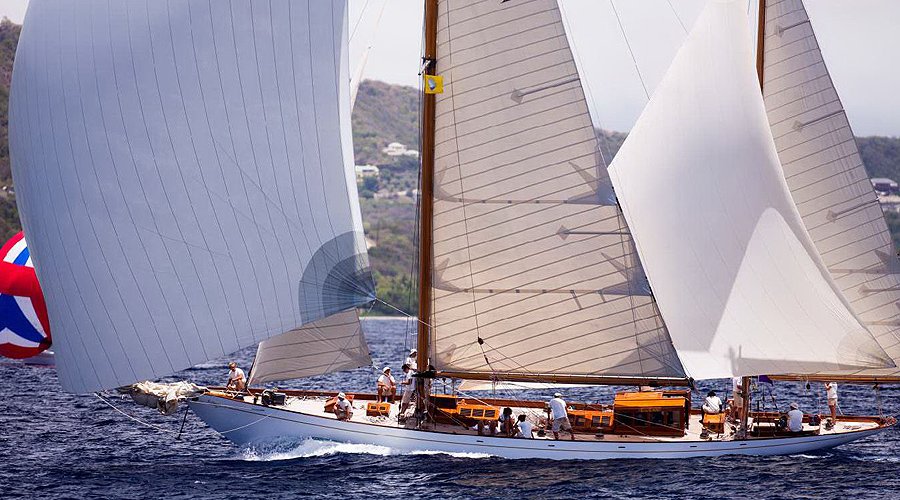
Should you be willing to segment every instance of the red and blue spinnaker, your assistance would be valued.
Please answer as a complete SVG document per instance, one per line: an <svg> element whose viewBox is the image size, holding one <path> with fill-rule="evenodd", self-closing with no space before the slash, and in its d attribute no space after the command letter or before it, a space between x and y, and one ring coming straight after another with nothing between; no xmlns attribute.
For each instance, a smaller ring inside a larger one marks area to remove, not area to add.
<svg viewBox="0 0 900 500"><path fill-rule="evenodd" d="M51 346L51 338L47 310L23 232L19 232L0 248L0 315L0 355L10 358L19 359L29 358L37 355Z"/></svg>

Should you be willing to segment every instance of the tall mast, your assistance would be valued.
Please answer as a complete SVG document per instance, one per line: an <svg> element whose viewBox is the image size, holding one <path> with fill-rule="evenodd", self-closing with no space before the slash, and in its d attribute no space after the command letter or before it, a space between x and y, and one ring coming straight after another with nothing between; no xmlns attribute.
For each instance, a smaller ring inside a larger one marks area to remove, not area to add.
<svg viewBox="0 0 900 500"><path fill-rule="evenodd" d="M419 372L427 371L429 367L431 301L433 202L434 141L435 127L435 109L436 95L424 92L422 110L421 143L420 147L421 159L420 212L419 245L419 292L418 307L417 364ZM438 0L425 0L424 33L423 77L436 74L436 43L438 8ZM417 378L417 390L421 401L425 403L427 399L425 378Z"/></svg>
<svg viewBox="0 0 900 500"><path fill-rule="evenodd" d="M763 86L764 72L765 33L766 15L766 0L759 0L759 5L757 37L757 48L756 61L758 77L761 90Z"/></svg>
<svg viewBox="0 0 900 500"><path fill-rule="evenodd" d="M757 42L756 65L761 93L763 88L764 76L765 33L766 17L766 0L759 0L757 36ZM750 377L743 377L741 385L742 399L743 404L742 406L740 432L740 437L746 437L748 429L750 405L750 393L751 381Z"/></svg>

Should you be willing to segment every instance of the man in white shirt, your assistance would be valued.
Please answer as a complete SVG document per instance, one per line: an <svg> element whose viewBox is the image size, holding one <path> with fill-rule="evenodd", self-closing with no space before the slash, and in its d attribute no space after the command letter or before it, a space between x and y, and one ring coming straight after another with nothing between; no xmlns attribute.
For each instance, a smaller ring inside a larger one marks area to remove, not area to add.
<svg viewBox="0 0 900 500"><path fill-rule="evenodd" d="M549 405L551 413L551 429L555 439L559 439L559 432L562 430L569 432L573 441L575 440L571 424L568 418L566 407L566 403L562 398L562 394L559 393L554 394L554 398L549 401Z"/></svg>
<svg viewBox="0 0 900 500"><path fill-rule="evenodd" d="M732 416L732 420L736 422L741 422L742 420L744 397L742 389L742 377L733 377L733 385L732 392L733 396Z"/></svg>
<svg viewBox="0 0 900 500"><path fill-rule="evenodd" d="M402 365L402 369L404 376L401 382L402 388L402 394L400 410L400 414L403 414L408 409L412 396L415 391L415 385L413 375L415 373L411 368L409 364Z"/></svg>
<svg viewBox="0 0 900 500"><path fill-rule="evenodd" d="M409 354L403 364L409 365L411 370L417 371L417 349L414 348L410 350Z"/></svg>
<svg viewBox="0 0 900 500"><path fill-rule="evenodd" d="M353 412L352 403L348 400L343 392L342 392L337 395L337 400L334 406L334 412L338 420L342 420L346 421L351 419Z"/></svg>
<svg viewBox="0 0 900 500"><path fill-rule="evenodd" d="M382 375L377 379L377 393L379 402L385 401L393 403L396 395L396 381L392 375L389 367L384 367Z"/></svg>
<svg viewBox="0 0 900 500"><path fill-rule="evenodd" d="M525 414L520 414L516 423L515 430L516 432L515 437L520 438L533 439L533 424L527 421L527 418Z"/></svg>
<svg viewBox="0 0 900 500"><path fill-rule="evenodd" d="M230 370L226 388L231 390L242 391L246 388L246 379L244 371L237 367L236 363L232 361L228 366Z"/></svg>
<svg viewBox="0 0 900 500"><path fill-rule="evenodd" d="M788 429L792 432L799 432L803 430L803 412L799 410L799 405L796 403L791 403L790 406L791 410L787 413L788 419Z"/></svg>
<svg viewBox="0 0 900 500"><path fill-rule="evenodd" d="M830 410L831 416L831 422L832 426L836 421L837 413L838 396L837 391L837 384L833 382L827 382L825 386L827 401Z"/></svg>
<svg viewBox="0 0 900 500"><path fill-rule="evenodd" d="M722 410L722 403L721 399L717 396L715 391L709 391L705 400L701 408L704 414L719 414Z"/></svg>

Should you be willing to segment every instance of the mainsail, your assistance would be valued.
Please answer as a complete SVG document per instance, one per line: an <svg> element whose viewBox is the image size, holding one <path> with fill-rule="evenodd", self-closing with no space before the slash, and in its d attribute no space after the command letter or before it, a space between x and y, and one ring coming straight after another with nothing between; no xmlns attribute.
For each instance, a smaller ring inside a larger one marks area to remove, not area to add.
<svg viewBox="0 0 900 500"><path fill-rule="evenodd" d="M848 299L853 310L896 364L900 364L900 265L880 207L859 154L852 130L828 71L802 0L769 0L766 10L763 93L769 122L788 185L804 224L837 285ZM846 372L858 376L900 376L897 369Z"/></svg>
<svg viewBox="0 0 900 500"><path fill-rule="evenodd" d="M10 106L10 145L19 206L56 335L60 380L66 391L92 391L159 377L223 355L372 300L374 287L369 272L353 170L349 107L346 0L163 2L143 0L129 2L36 0L30 3L16 58Z"/></svg>
<svg viewBox="0 0 900 500"><path fill-rule="evenodd" d="M438 370L485 374L603 375L679 377L685 376L651 295L626 224L616 204L556 0L520 2L441 0L438 4L437 33L437 73L443 77L444 89L436 101L432 286L432 359Z"/></svg>
<svg viewBox="0 0 900 500"><path fill-rule="evenodd" d="M666 324L686 372L698 379L771 373L806 372L853 367L885 368L894 364L854 314L830 276L804 226L785 183L752 64L754 59L743 1L710 1L610 168L612 179Z"/></svg>

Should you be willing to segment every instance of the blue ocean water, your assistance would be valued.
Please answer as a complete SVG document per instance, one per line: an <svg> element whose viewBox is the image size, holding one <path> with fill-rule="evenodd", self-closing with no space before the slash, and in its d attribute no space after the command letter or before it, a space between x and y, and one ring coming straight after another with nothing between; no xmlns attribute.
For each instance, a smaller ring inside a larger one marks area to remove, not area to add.
<svg viewBox="0 0 900 500"><path fill-rule="evenodd" d="M900 432L896 427L872 438L819 454L763 458L743 457L679 460L570 461L507 460L486 456L451 456L443 454L402 454L380 447L306 441L268 450L236 448L189 413L181 439L175 439L184 413L166 417L125 400L114 400L117 407L166 431L147 428L116 412L94 396L73 396L60 391L54 370L3 362L0 373L0 498L288 498L313 496L327 498L520 498L524 497L677 498L900 498ZM400 320L366 320L363 325L377 366L399 366L409 342L406 323ZM374 371L362 369L289 384L295 388L341 388L349 391L371 389L375 380ZM795 400L809 413L824 404L821 384L813 384L809 393L802 384L777 383L772 391L782 405ZM877 402L872 387L840 385L841 407L845 413L877 413ZM227 374L226 359L184 371L171 380L188 379L203 384L222 384ZM613 388L583 388L566 390L569 400L608 401ZM882 412L900 415L900 389L881 388ZM234 357L246 369L251 364L252 349ZM726 389L726 381L700 387ZM534 397L545 397L549 391L531 391Z"/></svg>

